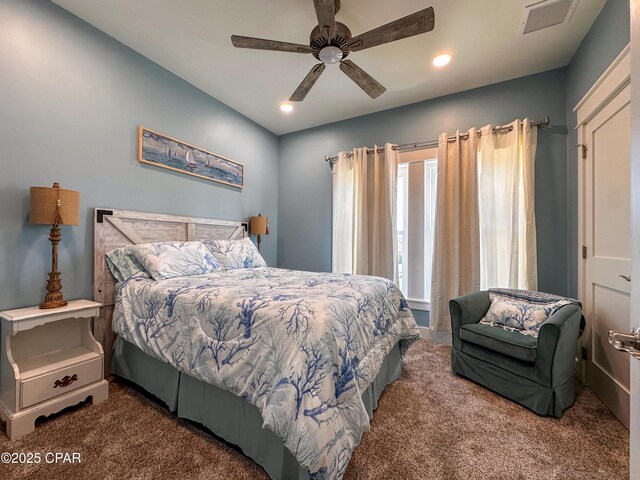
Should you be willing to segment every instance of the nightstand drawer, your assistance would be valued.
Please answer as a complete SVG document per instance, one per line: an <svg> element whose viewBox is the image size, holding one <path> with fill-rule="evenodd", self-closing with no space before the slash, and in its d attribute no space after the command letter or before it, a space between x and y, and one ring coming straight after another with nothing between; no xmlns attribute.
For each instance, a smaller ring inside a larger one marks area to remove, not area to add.
<svg viewBox="0 0 640 480"><path fill-rule="evenodd" d="M35 377L21 381L21 407L23 409L36 404L98 381L102 379L102 355L94 359L63 368Z"/></svg>

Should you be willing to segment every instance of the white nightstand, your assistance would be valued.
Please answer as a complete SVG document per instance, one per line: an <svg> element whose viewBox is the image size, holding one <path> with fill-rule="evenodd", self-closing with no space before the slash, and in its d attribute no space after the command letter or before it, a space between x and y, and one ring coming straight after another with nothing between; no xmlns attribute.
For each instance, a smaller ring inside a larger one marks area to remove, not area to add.
<svg viewBox="0 0 640 480"><path fill-rule="evenodd" d="M38 417L52 414L91 397L94 404L104 401L108 395L108 382L104 380L103 369L104 356L102 347L94 338L91 331L91 318L99 315L100 303L86 300L69 301L67 306L54 309L41 309L33 307L0 312L0 416L6 423L6 435L13 440L36 429L34 423Z"/></svg>

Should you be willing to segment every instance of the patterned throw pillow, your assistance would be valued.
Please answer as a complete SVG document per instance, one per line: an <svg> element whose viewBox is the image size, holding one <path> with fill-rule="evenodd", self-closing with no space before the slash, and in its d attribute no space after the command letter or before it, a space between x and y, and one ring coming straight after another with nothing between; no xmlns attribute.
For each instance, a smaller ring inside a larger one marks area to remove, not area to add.
<svg viewBox="0 0 640 480"><path fill-rule="evenodd" d="M213 272L222 268L202 242L162 242L156 243L137 245L130 247L132 252L140 263L154 280L159 280L182 276L197 275Z"/></svg>
<svg viewBox="0 0 640 480"><path fill-rule="evenodd" d="M124 281L138 273L143 274L147 277L149 276L145 269L133 253L130 246L119 248L107 253L105 257L110 270L113 275L118 282Z"/></svg>
<svg viewBox="0 0 640 480"><path fill-rule="evenodd" d="M208 250L212 253L223 268L228 269L267 267L266 262L248 236L240 240L211 240L203 242Z"/></svg>
<svg viewBox="0 0 640 480"><path fill-rule="evenodd" d="M493 326L497 326L512 331L516 331L523 334L537 337L542 324L552 315L563 306L573 304L579 304L576 300L554 295L538 292L510 289L490 289L489 294L491 305L487 313L480 323Z"/></svg>

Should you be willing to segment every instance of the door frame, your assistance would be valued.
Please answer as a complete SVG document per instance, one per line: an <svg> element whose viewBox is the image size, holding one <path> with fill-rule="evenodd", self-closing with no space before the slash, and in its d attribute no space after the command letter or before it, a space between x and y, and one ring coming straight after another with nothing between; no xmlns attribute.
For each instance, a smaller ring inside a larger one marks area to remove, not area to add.
<svg viewBox="0 0 640 480"><path fill-rule="evenodd" d="M585 169L584 162L587 157L585 148L585 126L624 88L631 83L631 65L630 44L628 44L614 60L610 65L573 109L577 116L577 122L578 142L576 156L578 164L578 242L576 246L578 253L578 298L583 304L585 317L589 318L592 312L588 311L589 306L585 304L586 293L584 277L585 273L585 260L582 255L583 246L587 245L587 241L585 229L586 214L584 206L585 188ZM579 379L584 384L586 380L586 364L582 350L576 359L576 372ZM588 321L587 323L581 345L591 341L591 329Z"/></svg>
<svg viewBox="0 0 640 480"><path fill-rule="evenodd" d="M637 280L640 276L640 134L640 97L639 84L637 80L631 86L631 157L630 161L631 171L631 235L632 239L631 264L631 273L636 281L631 284L631 310L630 326L640 322L640 284ZM630 478L640 478L640 363L631 359L631 390L630 413L631 418L630 441ZM640 79L640 0L630 0L630 36L633 47L632 58L632 75Z"/></svg>

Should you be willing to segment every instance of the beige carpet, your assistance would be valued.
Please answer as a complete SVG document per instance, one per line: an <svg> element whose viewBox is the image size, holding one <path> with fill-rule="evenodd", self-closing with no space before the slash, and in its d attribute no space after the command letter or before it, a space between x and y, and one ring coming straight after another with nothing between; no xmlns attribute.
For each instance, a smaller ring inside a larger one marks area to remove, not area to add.
<svg viewBox="0 0 640 480"><path fill-rule="evenodd" d="M370 429L355 452L348 469L345 479L619 479L628 478L628 433L587 388L580 390L576 404L560 420L539 417L527 410L451 373L449 365L449 347L434 345L423 340L410 349L402 377L387 388L381 399ZM0 452L80 452L82 463L74 465L0 465L0 479L266 479L265 472L240 452L197 427L181 420L128 385L113 382L108 402L94 406L86 404L50 418L39 424L35 432L12 443L4 435L0 440Z"/></svg>

